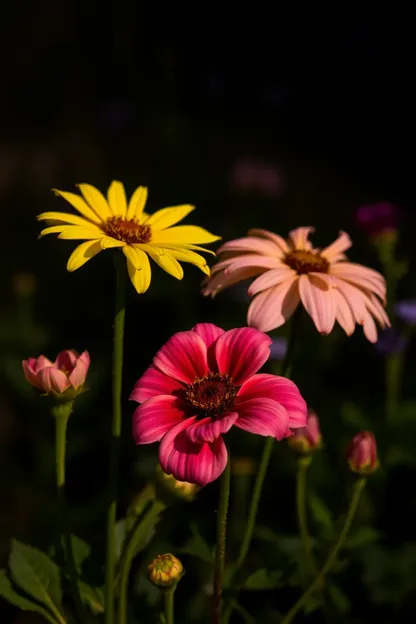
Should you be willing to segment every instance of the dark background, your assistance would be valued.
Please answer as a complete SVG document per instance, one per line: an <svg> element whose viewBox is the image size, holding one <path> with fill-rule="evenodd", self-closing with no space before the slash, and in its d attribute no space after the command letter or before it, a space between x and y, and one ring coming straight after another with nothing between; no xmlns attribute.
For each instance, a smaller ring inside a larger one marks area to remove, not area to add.
<svg viewBox="0 0 416 624"><path fill-rule="evenodd" d="M50 237L37 241L40 228L35 215L47 210L66 210L66 205L49 191L52 187L73 192L75 183L88 182L105 191L113 179L123 180L129 194L140 184L149 186L149 211L186 202L198 206L190 221L229 239L244 235L249 227L264 227L284 235L298 225L315 225L315 244L325 246L344 228L355 241L349 258L380 269L374 250L355 222L355 211L360 205L388 201L402 208L400 253L410 258L410 273L400 286L399 296L415 296L413 269L415 105L414 86L414 35L411 17L392 7L372 11L294 7L292 15L282 6L179 6L161 2L102 4L64 1L58 2L15 2L4 9L0 27L1 96L0 101L1 319L0 435L1 533L6 557L8 537L13 535L46 548L53 527L53 434L42 403L24 383L20 359L45 353L51 357L62 348L88 349L91 354L90 392L82 398L71 423L68 451L68 494L73 506L75 531L95 544L99 552L108 464L111 346L114 281L110 253L103 253L72 275L64 267L74 244ZM358 332L348 342L339 330L326 339L316 336L307 320L296 380L308 401L317 409L328 438L326 458L316 470L314 484L336 516L345 509L347 480L342 448L354 432L340 417L341 406L354 401L363 405L375 429L383 411L383 360ZM140 297L129 287L124 388L126 397L120 515L153 470L156 447L136 449L130 437L131 406L126 401L133 384L150 361L156 349L174 332L208 320L228 328L245 324L247 301L239 287L209 302L198 293L202 274L187 264L183 283L154 268L150 291ZM388 562L414 548L414 466L393 467L374 480L368 521L383 533L381 558ZM412 617L416 558L414 554L396 583L407 588L383 603L383 587L391 585L396 563L380 582L361 582L366 567L357 555L349 572L343 571L340 584L353 602L347 622L391 621L392 617ZM285 448L275 460L261 510L262 521L277 531L294 534L293 463ZM273 171L273 186L247 189L235 182L234 167L248 160ZM278 595L265 593L262 612L249 595L245 601L260 623L278 608L284 612L298 595L293 589ZM213 542L216 485L206 489L188 514L205 521L205 537ZM163 530L172 549L183 543L183 508ZM259 457L261 442L236 435L232 443L236 453ZM33 296L23 299L16 294L16 275L31 273L37 285ZM409 356L405 388L408 399L414 399L413 367ZM181 607L186 610L186 589ZM380 448L388 447L388 435Z"/></svg>

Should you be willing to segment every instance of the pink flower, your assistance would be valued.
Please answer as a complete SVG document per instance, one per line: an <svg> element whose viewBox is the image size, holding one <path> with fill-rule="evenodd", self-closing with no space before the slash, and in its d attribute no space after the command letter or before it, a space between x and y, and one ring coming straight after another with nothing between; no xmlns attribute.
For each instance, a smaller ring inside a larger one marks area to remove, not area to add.
<svg viewBox="0 0 416 624"><path fill-rule="evenodd" d="M347 459L350 469L354 472L363 475L368 475L375 471L379 466L379 462L377 456L377 447L375 438L372 432L364 431L359 433L354 437L347 450Z"/></svg>
<svg viewBox="0 0 416 624"><path fill-rule="evenodd" d="M197 324L191 331L175 333L153 358L153 362L136 384L130 398L141 404L133 414L133 434L137 444L146 444L160 441L159 460L163 470L177 479L204 486L218 478L224 470L228 459L227 450L222 437L234 425L246 431L280 440L292 434L291 429L304 426L307 418L306 404L295 384L290 380L270 374L256 374L270 356L271 339L265 334L253 328L242 328L225 331L211 323Z"/></svg>
<svg viewBox="0 0 416 624"><path fill-rule="evenodd" d="M303 454L308 454L316 450L321 447L322 439L318 418L316 414L313 410L308 410L308 420L306 426L298 428L294 431L294 435L289 438L288 441L290 447L297 452Z"/></svg>
<svg viewBox="0 0 416 624"><path fill-rule="evenodd" d="M69 389L77 391L84 385L90 364L90 356L86 350L80 356L73 350L65 350L60 352L54 363L43 355L36 358L30 358L22 362L24 373L27 380L34 386L46 393L60 397Z"/></svg>
<svg viewBox="0 0 416 624"><path fill-rule="evenodd" d="M344 253L352 244L348 235L343 231L337 240L322 250L313 247L308 237L315 230L311 227L300 227L290 232L288 241L267 230L253 229L249 231L248 236L225 243L215 252L222 258L212 269L211 277L204 282L203 294L213 296L225 288L243 280L257 276L248 289L248 294L253 298L248 311L248 324L266 333L284 324L293 314L301 302L321 334L330 334L336 320L349 336L354 332L356 324L362 325L367 339L374 344L377 340L376 320L382 329L391 325L384 309L386 297L386 285L383 276L374 270L348 261Z"/></svg>

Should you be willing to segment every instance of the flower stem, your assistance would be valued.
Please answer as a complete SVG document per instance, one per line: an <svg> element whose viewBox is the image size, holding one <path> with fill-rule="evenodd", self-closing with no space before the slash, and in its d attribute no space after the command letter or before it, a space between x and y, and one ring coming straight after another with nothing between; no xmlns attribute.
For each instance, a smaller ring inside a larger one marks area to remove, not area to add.
<svg viewBox="0 0 416 624"><path fill-rule="evenodd" d="M176 587L174 586L165 591L165 624L174 624L174 594Z"/></svg>
<svg viewBox="0 0 416 624"><path fill-rule="evenodd" d="M399 406L400 387L403 365L403 353L392 353L386 357L385 364L385 376L386 398L386 422L389 424L393 424L398 414Z"/></svg>
<svg viewBox="0 0 416 624"><path fill-rule="evenodd" d="M335 562L339 552L344 544L348 534L357 509L360 496L367 480L363 477L357 479L354 485L352 497L343 528L336 543L330 552L326 561L318 576L288 613L280 624L289 624L293 619L301 608L305 605L312 594L318 589L324 578L330 571Z"/></svg>
<svg viewBox="0 0 416 624"><path fill-rule="evenodd" d="M214 578L214 609L213 620L214 624L220 624L221 620L222 593L224 573L226 545L226 538L227 518L230 488L231 462L228 458L227 465L221 477L220 486L219 506L217 520L217 541L215 565Z"/></svg>
<svg viewBox="0 0 416 624"><path fill-rule="evenodd" d="M66 434L68 421L73 409L73 402L58 403L52 410L55 419L56 449L56 477L58 500L60 511L63 537L64 553L69 575L71 592L74 603L77 616L81 624L87 622L86 613L80 596L77 573L72 546L70 522L69 521L69 512L65 492L65 466Z"/></svg>
<svg viewBox="0 0 416 624"><path fill-rule="evenodd" d="M156 522L159 514L165 509L166 505L162 501L155 499L151 507L142 520L138 522L125 548L121 564L120 575L120 592L118 608L118 615L117 624L126 624L127 620L127 607L128 585L130 572L133 560L139 549L141 540L146 539L149 533Z"/></svg>
<svg viewBox="0 0 416 624"><path fill-rule="evenodd" d="M116 286L114 332L113 353L113 383L112 387L113 397L112 434L111 440L109 480L109 490L110 500L107 515L106 557L105 578L105 624L114 624L114 599L113 592L115 569L115 531L117 500L117 490L122 413L121 404L123 356L123 347L125 312L125 298L126 270L120 254L116 254L115 258L116 272Z"/></svg>
<svg viewBox="0 0 416 624"><path fill-rule="evenodd" d="M311 539L308 529L306 506L306 477L308 468L311 462L311 456L306 456L304 457L300 457L297 461L296 499L297 512L299 531L302 545L305 556L305 560L311 577L315 576L318 572L312 552Z"/></svg>

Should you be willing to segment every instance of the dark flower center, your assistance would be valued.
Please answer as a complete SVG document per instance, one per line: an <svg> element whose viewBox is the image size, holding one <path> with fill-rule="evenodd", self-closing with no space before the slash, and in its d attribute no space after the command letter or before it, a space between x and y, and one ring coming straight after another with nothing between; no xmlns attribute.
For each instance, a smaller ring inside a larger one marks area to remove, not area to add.
<svg viewBox="0 0 416 624"><path fill-rule="evenodd" d="M232 378L227 375L214 372L210 372L201 378L196 378L192 384L187 384L184 389L184 393L183 397L185 401L194 413L203 416L215 416L227 411L233 406L235 398L240 387L234 384Z"/></svg>
<svg viewBox="0 0 416 624"><path fill-rule="evenodd" d="M102 227L103 231L109 236L117 240L130 244L146 243L151 240L151 229L150 225L140 224L134 219L126 220L119 216L113 216L108 219Z"/></svg>
<svg viewBox="0 0 416 624"><path fill-rule="evenodd" d="M327 273L329 268L329 262L319 254L316 254L309 251L301 250L295 250L287 254L284 259L285 263L299 274L306 274L310 272L318 272Z"/></svg>

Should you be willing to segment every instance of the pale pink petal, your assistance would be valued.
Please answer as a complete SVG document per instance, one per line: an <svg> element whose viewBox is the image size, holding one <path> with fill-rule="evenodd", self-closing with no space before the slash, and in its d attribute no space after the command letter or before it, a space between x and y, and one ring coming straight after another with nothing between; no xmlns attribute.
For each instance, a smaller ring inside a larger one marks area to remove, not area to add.
<svg viewBox="0 0 416 624"><path fill-rule="evenodd" d="M282 405L271 399L267 398L255 398L239 403L238 408L238 412L239 416L235 423L235 426L254 434L265 436L271 436L279 440L287 437L289 428L289 420L287 411Z"/></svg>
<svg viewBox="0 0 416 624"><path fill-rule="evenodd" d="M237 384L241 384L260 369L270 356L270 345L273 341L270 337L254 328L245 327L230 330L221 335L217 340L215 344L215 354L219 373L227 373L233 380Z"/></svg>
<svg viewBox="0 0 416 624"><path fill-rule="evenodd" d="M261 373L253 376L244 383L239 390L235 406L239 411L239 404L251 399L264 398L272 399L282 405L288 413L289 427L294 428L306 426L307 420L307 405L295 383L289 379L279 376Z"/></svg>
<svg viewBox="0 0 416 624"><path fill-rule="evenodd" d="M386 297L386 286L384 278L377 272L361 265L347 262L339 262L341 263L332 264L330 268L330 273L340 278L348 281L363 289L372 291L380 297L384 302Z"/></svg>
<svg viewBox="0 0 416 624"><path fill-rule="evenodd" d="M222 245L216 252L218 254L231 251L232 252L237 252L237 251L263 254L265 255L276 256L277 249L276 248L276 244L268 240L252 237L246 237L230 241Z"/></svg>
<svg viewBox="0 0 416 624"><path fill-rule="evenodd" d="M378 322L381 328L390 327L391 325L390 321L382 305L375 295L371 293L365 297L365 304L367 308L373 316Z"/></svg>
<svg viewBox="0 0 416 624"><path fill-rule="evenodd" d="M211 443L198 444L191 441L186 434L186 429L195 421L194 416L177 425L164 436L159 447L159 461L164 472L173 475L177 480L192 483L203 486L215 480L221 475L225 468L228 460L227 450L221 436Z"/></svg>
<svg viewBox="0 0 416 624"><path fill-rule="evenodd" d="M217 326L211 323L199 323L191 329L200 336L206 345L207 349L213 344L218 337L224 333L224 330Z"/></svg>
<svg viewBox="0 0 416 624"><path fill-rule="evenodd" d="M179 390L183 389L183 384L158 370L151 364L141 377L137 381L129 398L129 400L133 400L141 403L153 397L163 395L172 395Z"/></svg>
<svg viewBox="0 0 416 624"><path fill-rule="evenodd" d="M73 370L68 377L69 381L74 388L77 388L84 384L86 379L90 364L90 359L88 351L84 351L78 358L76 362L75 366Z"/></svg>
<svg viewBox="0 0 416 624"><path fill-rule="evenodd" d="M62 393L71 386L66 375L61 371L54 367L47 367L42 369L37 373L37 377L42 388L47 392L55 392L57 395Z"/></svg>
<svg viewBox="0 0 416 624"><path fill-rule="evenodd" d="M231 286L237 283L248 279L252 277L256 276L264 270L260 268L245 268L234 271L231 275L227 275L222 271L212 274L211 278L204 280L202 291L203 295L207 296L211 295L213 297L226 288Z"/></svg>
<svg viewBox="0 0 416 624"><path fill-rule="evenodd" d="M174 334L157 353L153 360L154 365L160 370L166 374L176 379L185 383L191 383L197 378L201 378L208 372L207 351L205 344L200 336L196 333L192 331L185 331Z"/></svg>
<svg viewBox="0 0 416 624"><path fill-rule="evenodd" d="M254 298L249 307L247 321L249 326L253 326L261 331L268 332L282 325L291 317L299 302L298 281L298 275L290 279L259 294Z"/></svg>
<svg viewBox="0 0 416 624"><path fill-rule="evenodd" d="M42 387L39 380L38 380L35 372L36 362L36 358L30 358L27 360L22 361L22 363L24 374L28 382L34 386L40 388Z"/></svg>
<svg viewBox="0 0 416 624"><path fill-rule="evenodd" d="M346 304L348 305L355 320L358 324L362 325L366 314L366 310L364 302L365 298L364 292L345 281L338 279L336 291L341 294Z"/></svg>
<svg viewBox="0 0 416 624"><path fill-rule="evenodd" d="M78 354L73 350L64 350L59 353L56 359L55 364L59 369L63 369L68 372L72 370L76 363L78 358Z"/></svg>
<svg viewBox="0 0 416 624"><path fill-rule="evenodd" d="M309 235L315 231L315 228L311 227L300 227L293 230L288 234L292 242L294 249L299 250L308 250L312 249L312 245L308 239Z"/></svg>
<svg viewBox="0 0 416 624"><path fill-rule="evenodd" d="M336 287L332 293L335 301L336 311L336 319L347 335L350 336L352 335L355 329L355 324L356 322L350 307L345 298L339 291Z"/></svg>
<svg viewBox="0 0 416 624"><path fill-rule="evenodd" d="M349 235L345 232L341 231L338 238L333 243L322 250L320 254L330 262L334 262L338 259L340 254L346 250L351 247L352 243Z"/></svg>
<svg viewBox="0 0 416 624"><path fill-rule="evenodd" d="M299 293L303 304L306 310L311 317L318 331L322 334L328 334L331 332L335 322L335 300L332 293L333 289L323 290L321 286L322 282L318 282L316 278L306 275L299 276Z"/></svg>
<svg viewBox="0 0 416 624"><path fill-rule="evenodd" d="M208 442L212 442L222 434L228 432L237 419L238 417L238 413L225 413L221 415L215 420L210 417L205 418L192 424L187 428L186 433L189 439L193 442L199 443Z"/></svg>
<svg viewBox="0 0 416 624"><path fill-rule="evenodd" d="M255 228L248 230L248 234L251 236L259 236L270 240L274 242L280 250L284 253L288 253L290 250L288 245L286 241L280 236L267 230Z"/></svg>
<svg viewBox="0 0 416 624"><path fill-rule="evenodd" d="M255 295L278 284L296 276L296 272L287 265L282 265L281 267L269 270L265 273L256 278L248 288L248 294L250 297Z"/></svg>
<svg viewBox="0 0 416 624"><path fill-rule="evenodd" d="M215 275L218 271L223 271L228 275L232 274L233 272L237 270L250 268L265 269L277 268L283 265L283 262L276 257L265 256L256 254L239 254L223 259L214 265L211 272Z"/></svg>
<svg viewBox="0 0 416 624"><path fill-rule="evenodd" d="M147 400L135 409L133 416L133 436L137 444L148 444L158 441L169 431L184 420L184 414L182 410L178 408L176 398L170 395L161 395Z"/></svg>
<svg viewBox="0 0 416 624"><path fill-rule="evenodd" d="M377 328L373 318L370 313L371 312L366 311L366 314L364 318L363 328L366 338L372 343L376 343L378 338Z"/></svg>
<svg viewBox="0 0 416 624"><path fill-rule="evenodd" d="M42 369L46 367L54 367L55 363L51 362L48 358L42 355L37 358L35 368L35 372L39 372Z"/></svg>

